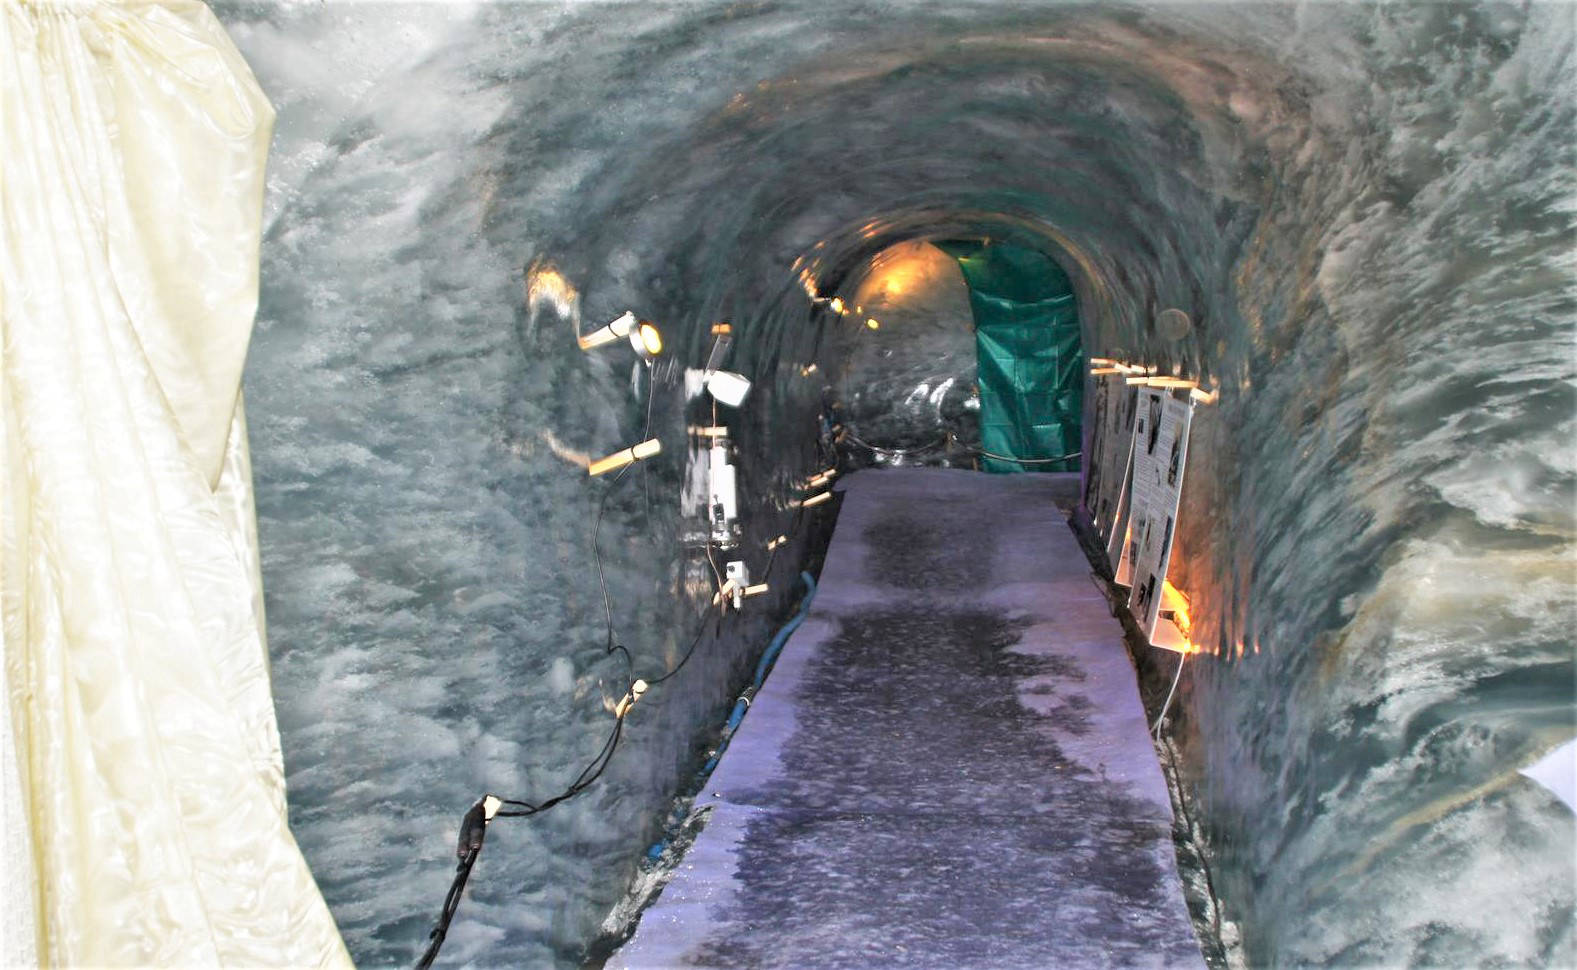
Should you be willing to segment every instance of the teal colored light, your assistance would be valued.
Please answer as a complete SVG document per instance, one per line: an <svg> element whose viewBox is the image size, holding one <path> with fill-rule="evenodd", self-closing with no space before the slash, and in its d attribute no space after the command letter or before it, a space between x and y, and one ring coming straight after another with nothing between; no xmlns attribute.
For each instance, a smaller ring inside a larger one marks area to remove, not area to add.
<svg viewBox="0 0 1577 970"><path fill-rule="evenodd" d="M1033 249L987 241L948 241L935 244L957 260L970 292L970 301L976 328L981 442L981 450L1015 459L1046 459L1071 454L1080 450L1083 378L1077 303L1070 278L1053 259ZM982 468L995 472L1078 470L1079 458L1033 465L983 456Z"/></svg>

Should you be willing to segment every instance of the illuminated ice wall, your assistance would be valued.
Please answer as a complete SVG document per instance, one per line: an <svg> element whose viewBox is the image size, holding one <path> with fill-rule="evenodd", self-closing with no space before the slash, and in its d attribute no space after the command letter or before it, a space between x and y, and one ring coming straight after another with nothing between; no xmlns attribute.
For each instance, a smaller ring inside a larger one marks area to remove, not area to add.
<svg viewBox="0 0 1577 970"><path fill-rule="evenodd" d="M1076 278L1088 353L1118 353L1218 383L1222 398L1196 419L1174 578L1192 597L1200 655L1182 678L1186 770L1214 845L1213 874L1252 965L1569 965L1573 960L1573 813L1515 770L1573 734L1573 7L1480 4L1075 6L987 2L414 5L221 3L220 12L281 112L269 193L262 304L247 377L275 682L297 835L357 958L367 967L406 963L418 952L449 878L458 814L480 793L550 795L596 752L627 671L607 640L590 539L599 501L613 487L599 535L617 634L644 677L666 670L697 630L707 578L679 541L687 421L679 376L641 368L627 349L582 355L572 335L630 308L663 324L673 359L699 364L714 320L730 320L739 337L728 365L758 381L738 415L747 558L764 568L763 541L791 524L792 480L814 469L815 416L826 385L842 380L848 333L806 291L853 296L872 254L909 239L999 238L1047 250ZM529 823L494 826L444 960L481 966L575 965L627 883L694 752L791 599L797 546L775 563L772 594L703 644L696 662L639 706L609 774L589 794ZM663 455L610 486L575 465L639 439L649 391ZM1175 343L1151 332L1153 314L1174 305L1193 315L1193 332ZM915 357L897 322L868 336Z"/></svg>

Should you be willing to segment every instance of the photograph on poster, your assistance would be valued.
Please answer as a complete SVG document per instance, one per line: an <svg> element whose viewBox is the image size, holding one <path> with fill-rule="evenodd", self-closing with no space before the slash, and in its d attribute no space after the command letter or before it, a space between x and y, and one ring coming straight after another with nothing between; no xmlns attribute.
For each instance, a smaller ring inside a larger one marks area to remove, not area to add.
<svg viewBox="0 0 1577 970"><path fill-rule="evenodd" d="M1135 586L1131 610L1136 617L1147 615L1151 612L1151 606L1154 600L1156 578L1152 573L1141 583Z"/></svg>
<svg viewBox="0 0 1577 970"><path fill-rule="evenodd" d="M1143 546L1142 537L1148 534L1149 524L1145 518L1138 516L1133 519L1129 533L1129 543L1126 556L1130 563L1136 562Z"/></svg>
<svg viewBox="0 0 1577 970"><path fill-rule="evenodd" d="M1095 376L1092 398L1092 430L1083 465L1085 476L1082 504L1099 531L1101 504L1101 486L1105 469L1104 453L1116 446L1116 441L1107 435L1107 419L1113 383L1107 377Z"/></svg>
<svg viewBox="0 0 1577 970"><path fill-rule="evenodd" d="M1097 376L1093 418L1096 423L1095 441L1099 443L1099 452L1092 455L1087 465L1089 478L1086 483L1085 505L1097 534L1107 549L1108 562L1117 565L1124 538L1127 503L1126 494L1132 459L1132 422L1137 411L1138 389L1129 387L1122 375Z"/></svg>
<svg viewBox="0 0 1577 970"><path fill-rule="evenodd" d="M1122 484L1113 518L1112 531L1106 539L1106 549L1107 561L1113 566L1114 581L1122 586L1130 583L1131 559L1128 553L1128 541L1131 497L1129 479L1132 465L1131 456L1124 468ZM1130 440L1129 452L1133 450L1133 444Z"/></svg>
<svg viewBox="0 0 1577 970"><path fill-rule="evenodd" d="M1192 404L1176 400L1170 390L1144 388L1136 426L1130 498L1134 523L1125 557L1129 562L1132 579L1129 606L1139 627L1147 637L1153 637L1160 604L1160 593L1168 566L1185 466Z"/></svg>

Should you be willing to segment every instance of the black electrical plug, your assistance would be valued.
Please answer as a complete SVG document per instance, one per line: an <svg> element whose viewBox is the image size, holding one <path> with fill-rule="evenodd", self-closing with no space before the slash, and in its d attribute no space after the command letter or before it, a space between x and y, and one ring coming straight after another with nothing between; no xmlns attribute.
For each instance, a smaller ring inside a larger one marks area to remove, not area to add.
<svg viewBox="0 0 1577 970"><path fill-rule="evenodd" d="M482 848L487 824L498 810L501 801L496 796L486 795L475 803L467 812L462 821L457 848L457 856L462 865L477 855Z"/></svg>

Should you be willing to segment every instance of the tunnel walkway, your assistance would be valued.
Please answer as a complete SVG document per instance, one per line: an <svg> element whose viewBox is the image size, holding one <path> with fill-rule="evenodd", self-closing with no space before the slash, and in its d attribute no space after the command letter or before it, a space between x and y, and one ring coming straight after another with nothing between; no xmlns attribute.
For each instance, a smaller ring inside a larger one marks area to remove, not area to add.
<svg viewBox="0 0 1577 970"><path fill-rule="evenodd" d="M1151 744L1121 629L1089 576L1088 564L1053 500L1075 475L985 475L947 469L868 470L850 477L812 613L789 643L696 806L711 808L706 826L632 939L608 964L633 970L690 967L935 967L940 968L1203 967L1174 861L1169 798Z"/></svg>

